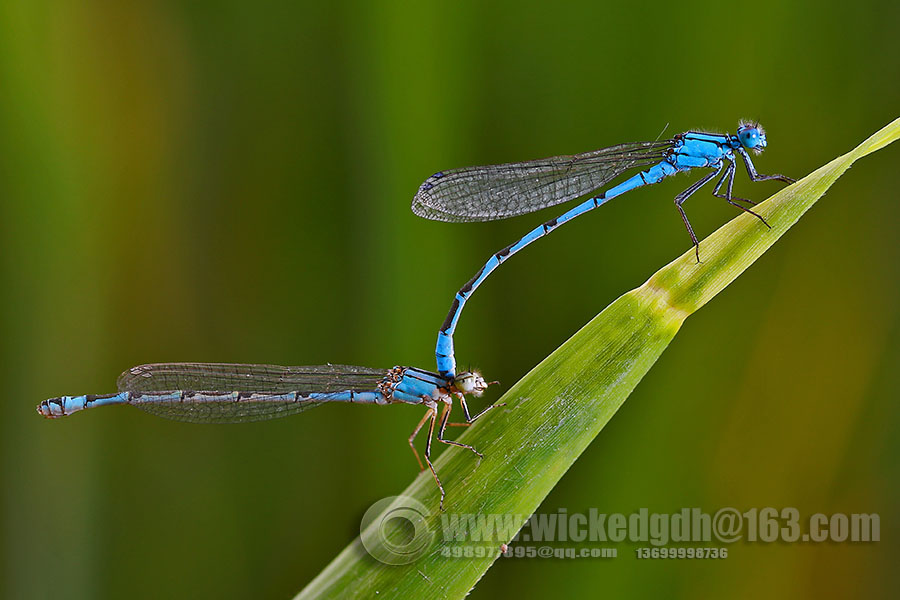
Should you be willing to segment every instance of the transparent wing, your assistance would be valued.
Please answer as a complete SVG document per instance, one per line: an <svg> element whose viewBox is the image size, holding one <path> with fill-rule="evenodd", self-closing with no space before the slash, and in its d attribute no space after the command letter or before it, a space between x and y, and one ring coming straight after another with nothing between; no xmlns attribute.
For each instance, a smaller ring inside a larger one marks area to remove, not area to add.
<svg viewBox="0 0 900 600"><path fill-rule="evenodd" d="M159 363L141 365L127 370L120 375L117 381L118 391L162 391L185 390L198 391L278 393L295 391L303 393L319 392L328 393L347 390L360 391L374 390L377 384L387 374L387 370L345 365L291 366L215 363Z"/></svg>
<svg viewBox="0 0 900 600"><path fill-rule="evenodd" d="M151 414L172 420L195 423L241 423L274 419L299 413L324 404L324 402L305 400L296 401L277 397L259 397L253 400L241 398L235 401L230 393L217 395L207 393L185 398L183 400L148 394L133 398L129 403Z"/></svg>
<svg viewBox="0 0 900 600"><path fill-rule="evenodd" d="M496 220L525 214L568 201L596 190L627 170L654 164L663 158L665 150L673 146L672 139L652 142L640 142L618 145L582 154L561 156L523 162L449 170L434 174L421 185L413 200L412 210L416 215L433 220L452 222L467 222Z"/></svg>
<svg viewBox="0 0 900 600"><path fill-rule="evenodd" d="M175 420L199 423L237 423L272 419L299 413L326 402L319 400L306 400L293 393L336 393L346 391L373 391L388 370L344 365L331 365L296 367L267 365L200 363L163 363L137 366L122 373L117 382L119 391L133 392L129 403L149 413Z"/></svg>

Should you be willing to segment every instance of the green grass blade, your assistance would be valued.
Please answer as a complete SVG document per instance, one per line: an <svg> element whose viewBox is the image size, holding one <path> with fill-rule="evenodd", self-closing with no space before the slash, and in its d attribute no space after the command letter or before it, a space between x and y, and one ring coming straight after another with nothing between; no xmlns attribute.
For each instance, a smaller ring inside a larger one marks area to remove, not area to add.
<svg viewBox="0 0 900 600"><path fill-rule="evenodd" d="M298 595L298 599L358 596L370 598L462 598L469 592L500 554L500 545L510 539L609 420L672 340L685 318L705 304L743 272L785 233L856 160L900 138L899 118L852 150L778 193L756 207L773 228L767 230L753 215L741 214L701 242L702 265L696 263L692 249L657 272L644 285L621 296L512 387L500 400L508 405L491 412L457 439L481 450L486 458L480 463L465 449L451 448L435 462L447 490L446 515L438 513L438 494L430 475L422 472L403 493L429 507L425 522L435 534L420 557L410 564L388 567L367 555L358 537ZM454 513L484 513L516 515L513 529L486 545L494 549L482 558L449 558L441 553L459 543L442 539L441 520Z"/></svg>

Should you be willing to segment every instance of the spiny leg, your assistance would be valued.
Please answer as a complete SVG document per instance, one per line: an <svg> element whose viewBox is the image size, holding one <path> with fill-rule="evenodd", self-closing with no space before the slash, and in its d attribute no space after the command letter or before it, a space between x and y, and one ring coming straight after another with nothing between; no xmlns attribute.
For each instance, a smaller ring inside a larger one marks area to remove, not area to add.
<svg viewBox="0 0 900 600"><path fill-rule="evenodd" d="M697 191L701 187L716 177L722 171L722 164L720 163L715 170L693 184L688 188L675 197L674 202L681 216L691 238L695 249L696 257L698 263L700 262L699 255L699 242L695 234L684 210L682 206L683 202Z"/></svg>
<svg viewBox="0 0 900 600"><path fill-rule="evenodd" d="M716 187L713 194L716 197L725 199L728 203L738 208L743 211L753 215L759 219L767 228L771 229L771 227L763 217L754 211L736 203L735 200L738 200L755 204L755 203L749 200L738 198L733 198L732 193L733 183L735 171L735 165L733 161L730 161L725 174ZM723 180L728 177L728 184L725 195L719 193Z"/></svg>
<svg viewBox="0 0 900 600"><path fill-rule="evenodd" d="M451 404L445 404L441 414L440 425L438 432L437 439L443 443L450 445L468 449L478 456L479 458L483 458L483 455L472 446L455 441L446 439L443 437L449 418L449 416L452 406Z"/></svg>
<svg viewBox="0 0 900 600"><path fill-rule="evenodd" d="M734 197L732 193L733 186L736 169L735 164L733 160L729 160L729 165L726 169L726 173L718 183L713 193L714 196L718 197L722 197L719 193L722 186L727 176L728 183L726 195L732 200L739 202L744 202L753 205L758 204L754 201L749 199Z"/></svg>
<svg viewBox="0 0 900 600"><path fill-rule="evenodd" d="M429 409L418 424L408 439L409 444L420 467L420 471L424 471L425 468L415 447L414 441L419 432L431 414L431 409Z"/></svg>
<svg viewBox="0 0 900 600"><path fill-rule="evenodd" d="M490 410L496 407L506 406L506 403L491 404L473 417L470 414L464 395L460 394L456 397L459 399L466 421L465 423L448 423L449 426L468 426L478 419Z"/></svg>
<svg viewBox="0 0 900 600"><path fill-rule="evenodd" d="M733 177L734 167L733 162L729 161L729 164L725 171L717 182L713 192L714 195L718 194L725 181L728 180L729 186L728 190L730 194L732 182L733 184Z"/></svg>
<svg viewBox="0 0 900 600"><path fill-rule="evenodd" d="M470 416L468 408L465 402L465 396L462 394L457 394L456 396L459 400L461 404L466 422L461 423L455 422L448 422L447 425L453 427L467 427L471 425L473 420Z"/></svg>
<svg viewBox="0 0 900 600"><path fill-rule="evenodd" d="M428 433L424 455L425 460L432 473L440 493L440 501L439 506L442 513L444 510L443 504L445 496L445 491L430 459L431 449L431 442L434 432L435 423L437 414L436 407L429 407L428 413L426 413L426 417L430 417Z"/></svg>
<svg viewBox="0 0 900 600"><path fill-rule="evenodd" d="M787 183L794 183L796 180L787 176L779 174L764 175L757 173L752 161L744 148L737 148L740 154L747 170L750 180L753 181L778 180Z"/></svg>

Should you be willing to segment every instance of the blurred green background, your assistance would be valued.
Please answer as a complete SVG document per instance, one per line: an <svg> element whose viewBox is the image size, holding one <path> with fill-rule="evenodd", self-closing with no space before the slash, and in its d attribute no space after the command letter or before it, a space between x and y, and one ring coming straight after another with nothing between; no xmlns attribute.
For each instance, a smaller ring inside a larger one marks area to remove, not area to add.
<svg viewBox="0 0 900 600"><path fill-rule="evenodd" d="M417 471L405 439L421 415L416 409L333 406L285 420L239 426L202 426L168 422L131 409L107 409L49 423L34 414L35 404L52 395L113 392L118 372L142 362L201 361L433 366L434 337L456 290L495 252L555 211L489 224L452 225L420 221L408 209L419 182L438 169L575 152L694 128L731 132L740 118L758 118L768 129L769 150L755 161L760 171L801 176L847 150L900 114L900 9L896 2L608 3L451 2L34 2L0 2L0 365L6 400L0 422L0 591L6 598L287 598L304 586L357 534L359 519L370 503L401 491ZM883 542L872 544L734 544L722 561L637 561L626 543L615 560L502 560L477 585L472 598L605 593L617 597L889 597L898 587L898 388L900 381L898 147L864 159L761 261L692 319L607 428L548 497L541 510L621 512L793 506L802 513L878 512ZM510 385L616 297L639 284L690 244L671 199L693 179L682 177L620 198L512 259L473 297L456 336L459 360ZM705 235L736 213L724 202L699 193L686 204L696 230ZM741 172L735 194L761 200L781 187L776 183L749 184Z"/></svg>

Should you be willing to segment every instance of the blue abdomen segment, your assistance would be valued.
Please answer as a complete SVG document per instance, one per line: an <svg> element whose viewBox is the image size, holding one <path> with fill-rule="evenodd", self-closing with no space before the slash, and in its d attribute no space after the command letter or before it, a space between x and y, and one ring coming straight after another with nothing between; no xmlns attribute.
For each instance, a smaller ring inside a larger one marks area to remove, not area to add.
<svg viewBox="0 0 900 600"><path fill-rule="evenodd" d="M460 312L455 312L452 324L453 329L449 333L442 328L439 332L435 351L436 355L437 370L441 373L450 376L455 375L456 367L454 352L454 346L452 332L455 328ZM454 306L458 306L455 301Z"/></svg>
<svg viewBox="0 0 900 600"><path fill-rule="evenodd" d="M38 407L38 412L46 417L52 418L65 416L81 410L98 406L122 404L127 404L130 400L130 392L121 392L116 394L96 395L64 396L43 401Z"/></svg>
<svg viewBox="0 0 900 600"><path fill-rule="evenodd" d="M348 391L329 393L311 393L304 395L297 395L301 400L305 399L320 402L345 402L371 404L386 404L387 402L381 394L373 391L363 392L348 390Z"/></svg>

